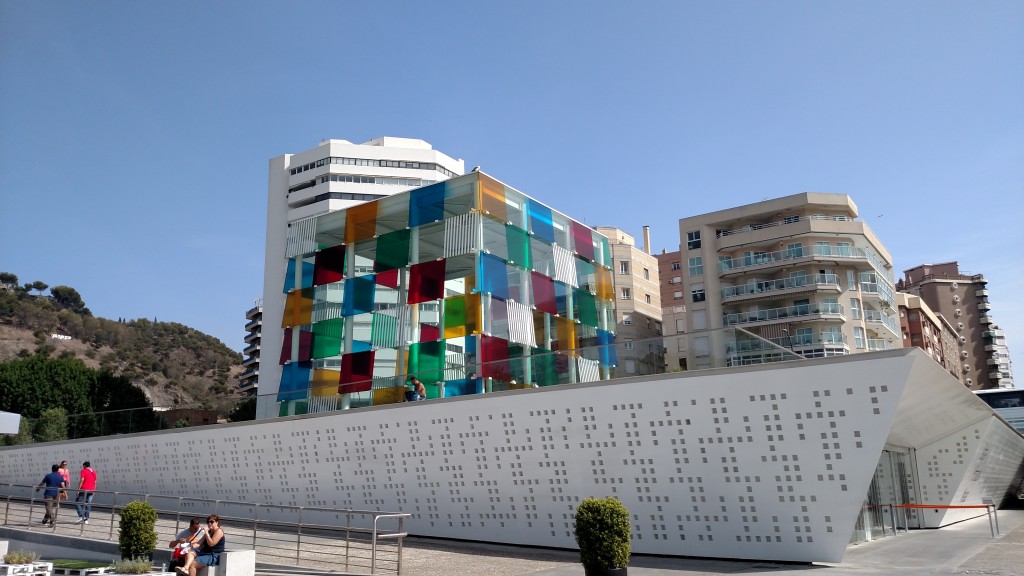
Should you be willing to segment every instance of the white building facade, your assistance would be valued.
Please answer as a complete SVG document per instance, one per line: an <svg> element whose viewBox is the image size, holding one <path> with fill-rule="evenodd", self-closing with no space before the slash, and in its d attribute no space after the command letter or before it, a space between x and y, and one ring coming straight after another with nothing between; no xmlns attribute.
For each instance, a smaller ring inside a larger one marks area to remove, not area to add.
<svg viewBox="0 0 1024 576"><path fill-rule="evenodd" d="M285 154L269 161L265 268L263 306L263 324L269 328L261 335L261 347L265 353L259 367L259 394L257 417L277 416L263 397L278 390L281 372L277 357L282 345L281 323L285 300L284 286L287 269L286 246L298 230L293 223L315 216L344 209L365 202L448 179L465 172L464 162L433 149L429 143L418 139L380 137L361 144L354 144L345 140L326 140L315 148L298 154Z"/></svg>

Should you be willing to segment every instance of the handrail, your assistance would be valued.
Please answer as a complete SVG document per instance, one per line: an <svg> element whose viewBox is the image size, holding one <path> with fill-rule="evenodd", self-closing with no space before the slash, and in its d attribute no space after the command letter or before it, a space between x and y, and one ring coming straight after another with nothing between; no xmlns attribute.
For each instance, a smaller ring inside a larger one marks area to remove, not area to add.
<svg viewBox="0 0 1024 576"><path fill-rule="evenodd" d="M989 503L976 505L948 505L926 504L888 504L891 508L910 509L935 509L936 511L940 509L976 509L985 508L990 525L991 533L993 538L1000 534L998 523L997 509L994 503L990 504Z"/></svg>
<svg viewBox="0 0 1024 576"><path fill-rule="evenodd" d="M365 570L369 559L371 572L375 574L382 555L378 548L380 540L394 540L394 551L389 545L385 559L388 566L395 565L394 573L399 573L402 549L407 533L403 531L404 522L411 514L398 512L294 506L196 498L168 495L96 490L91 492L98 496L89 503L91 519L96 521L88 527L83 523L73 524L60 521L61 530L71 529L78 536L116 541L118 534L116 519L127 502L140 500L148 502L156 508L158 515L157 533L161 543L173 538L182 528L183 517L197 516L186 504L206 505L205 513L217 513L222 517L231 536L256 547L257 539L263 542L259 549L266 558L282 560L301 566L312 550L325 544L338 558L330 560L335 565L342 564L341 554L347 571L352 566ZM2 525L33 527L33 515L39 508L40 499L34 485L0 483L0 495L5 501L2 511ZM378 525L381 519L399 519L398 531L378 533ZM75 505L76 501L62 501L58 504L57 515ZM365 524L353 525L353 517L366 516ZM163 499L173 503L172 510L158 506ZM279 509L278 518L264 517L273 509ZM338 525L331 521L345 515L345 526ZM54 526L46 529L54 533L58 530L56 521ZM109 526L105 521L104 514L109 514ZM367 551L367 538L371 544ZM342 537L345 545L339 546Z"/></svg>

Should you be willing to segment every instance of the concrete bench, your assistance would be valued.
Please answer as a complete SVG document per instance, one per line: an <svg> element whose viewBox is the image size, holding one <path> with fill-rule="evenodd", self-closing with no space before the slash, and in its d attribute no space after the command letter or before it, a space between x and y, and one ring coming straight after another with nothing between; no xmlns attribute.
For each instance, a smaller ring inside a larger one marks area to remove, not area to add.
<svg viewBox="0 0 1024 576"><path fill-rule="evenodd" d="M200 576L254 576L255 572L255 566L256 552L252 549L244 549L240 550L226 550L222 552L219 565L212 567L205 567L196 573Z"/></svg>

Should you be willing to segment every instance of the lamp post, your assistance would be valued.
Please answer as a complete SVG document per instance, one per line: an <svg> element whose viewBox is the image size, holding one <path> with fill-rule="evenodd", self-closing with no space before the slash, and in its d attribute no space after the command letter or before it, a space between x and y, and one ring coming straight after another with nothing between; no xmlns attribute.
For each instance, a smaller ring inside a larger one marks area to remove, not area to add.
<svg viewBox="0 0 1024 576"><path fill-rule="evenodd" d="M793 348L792 341L790 337L788 328L781 328L784 335L785 345L791 352L795 354Z"/></svg>

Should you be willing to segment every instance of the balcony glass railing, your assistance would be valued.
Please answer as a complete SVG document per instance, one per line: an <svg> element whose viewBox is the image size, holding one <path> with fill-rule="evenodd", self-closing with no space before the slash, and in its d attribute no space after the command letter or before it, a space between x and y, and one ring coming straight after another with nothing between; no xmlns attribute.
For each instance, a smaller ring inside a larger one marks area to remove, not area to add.
<svg viewBox="0 0 1024 576"><path fill-rule="evenodd" d="M850 246L814 246L809 249L802 245L798 245L782 250L770 252L758 252L738 257L720 259L718 265L719 272L723 273L780 262L784 262L815 257L835 257L867 261L876 272L894 284L895 282L892 271L887 269L879 258L867 250Z"/></svg>
<svg viewBox="0 0 1024 576"><path fill-rule="evenodd" d="M865 294L871 294L876 295L884 301L890 305L888 306L895 308L895 302L893 290L885 284L880 282L866 282L862 281L860 284L860 291Z"/></svg>
<svg viewBox="0 0 1024 576"><path fill-rule="evenodd" d="M893 349L897 348L893 344L883 339L866 339L867 348L869 351L886 350Z"/></svg>
<svg viewBox="0 0 1024 576"><path fill-rule="evenodd" d="M826 287L839 288L839 276L834 274L818 274L782 279L753 282L744 285L722 288L720 291L722 299L761 293L809 287Z"/></svg>
<svg viewBox="0 0 1024 576"><path fill-rule="evenodd" d="M723 314L723 323L727 326L740 324L781 320L796 317L802 317L814 315L835 315L841 317L844 313L844 306L834 303L824 303L822 304L806 304L738 313L728 314Z"/></svg>
<svg viewBox="0 0 1024 576"><path fill-rule="evenodd" d="M893 318L878 311L868 309L864 311L864 317L867 322L881 323L897 335L901 335L902 331L898 323Z"/></svg>

